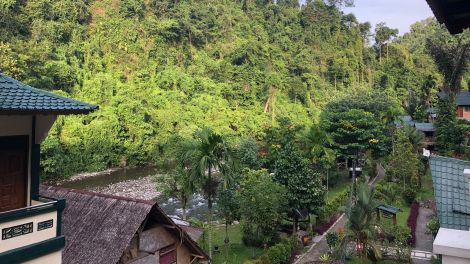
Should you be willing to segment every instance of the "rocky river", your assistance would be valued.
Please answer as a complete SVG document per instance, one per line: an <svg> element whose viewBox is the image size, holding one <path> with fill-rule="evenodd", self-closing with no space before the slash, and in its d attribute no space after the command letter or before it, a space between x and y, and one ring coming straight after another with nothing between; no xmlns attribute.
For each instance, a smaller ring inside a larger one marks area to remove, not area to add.
<svg viewBox="0 0 470 264"><path fill-rule="evenodd" d="M106 194L128 197L132 198L157 201L159 205L169 216L182 217L182 211L180 202L173 198L164 197L158 189L158 182L156 182L156 176L163 173L156 168L150 167L129 168L123 169L119 168L115 169L110 169L102 172L90 173L83 173L76 175L65 181L55 183L57 185L68 188L81 189ZM204 221L207 211L207 206L204 197L199 194L195 194L188 203L187 208L187 213L188 217L194 217Z"/></svg>

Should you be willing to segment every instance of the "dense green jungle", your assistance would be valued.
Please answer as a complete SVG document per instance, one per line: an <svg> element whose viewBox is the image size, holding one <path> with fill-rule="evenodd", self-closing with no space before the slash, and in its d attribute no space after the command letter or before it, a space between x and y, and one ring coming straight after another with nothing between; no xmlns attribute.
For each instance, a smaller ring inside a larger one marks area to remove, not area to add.
<svg viewBox="0 0 470 264"><path fill-rule="evenodd" d="M35 87L99 105L99 110L87 115L59 117L42 146L41 155L42 176L46 179L66 177L78 172L103 170L108 167L166 163L176 143L182 139L191 137L198 128L208 127L227 138L231 145L238 146L250 139L258 143L261 153L275 149L268 145L272 129L283 125L299 127L298 135L337 132L340 119L349 117L363 122L364 131L374 134L366 137L367 144L386 143L386 125L374 132L373 122L392 122L398 115L410 115L417 120L426 120L426 109L436 104L436 92L446 80L430 50L429 39L442 43L455 42L457 37L452 36L432 18L415 23L405 35L382 23L374 26L343 11L352 1L336 0L310 0L301 5L295 0L142 0L1 0L0 5L0 68L4 73ZM459 83L462 89L469 89L469 72L466 68ZM329 144L340 153L347 150L339 141ZM346 108L350 103L364 110ZM389 143L376 150L386 152ZM325 115L329 121L321 123Z"/></svg>

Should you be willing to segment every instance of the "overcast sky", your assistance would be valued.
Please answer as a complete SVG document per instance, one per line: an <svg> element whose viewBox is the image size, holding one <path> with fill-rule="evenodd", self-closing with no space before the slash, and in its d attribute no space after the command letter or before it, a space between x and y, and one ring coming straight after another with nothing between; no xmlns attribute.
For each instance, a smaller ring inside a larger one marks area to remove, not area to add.
<svg viewBox="0 0 470 264"><path fill-rule="evenodd" d="M415 22L422 20L433 15L433 14L426 1L427 0L355 0L355 6L351 8L346 8L342 11L346 13L354 13L360 22L370 21L373 26L380 22L385 22L390 27L399 29L399 34L402 35L409 31L409 26Z"/></svg>

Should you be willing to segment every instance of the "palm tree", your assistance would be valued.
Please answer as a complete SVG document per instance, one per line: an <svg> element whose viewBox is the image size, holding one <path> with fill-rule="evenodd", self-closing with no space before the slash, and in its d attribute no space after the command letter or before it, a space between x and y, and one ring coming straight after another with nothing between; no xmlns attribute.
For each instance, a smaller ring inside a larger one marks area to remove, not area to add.
<svg viewBox="0 0 470 264"><path fill-rule="evenodd" d="M409 140L413 147L413 149L415 153L419 153L421 149L424 145L424 133L418 130L414 127L406 125L404 128L404 131L406 136Z"/></svg>
<svg viewBox="0 0 470 264"><path fill-rule="evenodd" d="M203 128L195 131L193 140L183 142L180 151L179 162L187 169L190 174L190 178L201 188L207 199L208 205L208 223L209 229L208 236L209 256L212 257L212 242L211 225L213 212L212 209L216 191L221 177L225 188L230 183L231 173L233 163L232 156L227 144L222 136L216 133L211 128ZM218 171L220 175L214 175L214 171Z"/></svg>
<svg viewBox="0 0 470 264"><path fill-rule="evenodd" d="M380 247L376 243L375 217L374 213L378 204L374 198L374 189L365 183L358 183L355 202L351 207L348 213L347 231L346 234L341 242L341 248L345 249L349 241L355 241L357 251L360 255L363 262L368 257L374 261L381 257Z"/></svg>
<svg viewBox="0 0 470 264"><path fill-rule="evenodd" d="M378 191L378 198L382 200L389 205L393 205L397 202L400 197L399 189L397 184L392 182L391 182L384 184Z"/></svg>

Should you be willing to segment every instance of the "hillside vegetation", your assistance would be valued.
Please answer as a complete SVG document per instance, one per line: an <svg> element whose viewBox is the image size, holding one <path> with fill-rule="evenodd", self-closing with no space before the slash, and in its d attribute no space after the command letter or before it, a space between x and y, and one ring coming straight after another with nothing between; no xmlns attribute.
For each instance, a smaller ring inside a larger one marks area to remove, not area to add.
<svg viewBox="0 0 470 264"><path fill-rule="evenodd" d="M350 1L336 0L311 0L301 7L296 0L278 0L276 4L267 0L47 0L9 0L0 2L0 70L32 86L100 105L100 110L85 116L60 117L42 146L42 168L44 177L63 177L81 171L91 171L119 165L136 165L161 161L180 137L189 137L198 127L209 126L236 144L242 136L262 140L266 135L266 129L277 124L281 117L289 118L293 124L301 124L308 127L318 122L323 107L331 100L374 90L386 95L396 114L407 111L416 118L423 118L424 111L432 102L437 85L443 80L425 47L425 38L433 35L447 36L444 29L431 18L413 25L411 32L395 39L398 32L381 23L373 33L369 23L360 23L354 16L340 11Z"/></svg>

